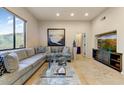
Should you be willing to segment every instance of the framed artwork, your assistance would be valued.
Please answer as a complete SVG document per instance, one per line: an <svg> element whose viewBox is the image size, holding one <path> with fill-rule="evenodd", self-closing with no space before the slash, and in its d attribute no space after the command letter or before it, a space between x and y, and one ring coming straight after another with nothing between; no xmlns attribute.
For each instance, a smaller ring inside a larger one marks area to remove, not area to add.
<svg viewBox="0 0 124 93"><path fill-rule="evenodd" d="M48 46L65 46L65 29L61 28L49 28L48 27L47 32Z"/></svg>

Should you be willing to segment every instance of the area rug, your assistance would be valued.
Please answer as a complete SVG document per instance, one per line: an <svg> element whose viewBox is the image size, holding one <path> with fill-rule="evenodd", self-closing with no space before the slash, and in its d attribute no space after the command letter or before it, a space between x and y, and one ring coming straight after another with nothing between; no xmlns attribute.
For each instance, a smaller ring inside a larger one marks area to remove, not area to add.
<svg viewBox="0 0 124 93"><path fill-rule="evenodd" d="M80 85L81 83L75 71L72 67L68 65L66 68L67 74L66 76L61 75L63 76L54 76L46 77L45 75L47 71L48 70L44 71L44 73L41 77L39 81L36 82L36 85Z"/></svg>

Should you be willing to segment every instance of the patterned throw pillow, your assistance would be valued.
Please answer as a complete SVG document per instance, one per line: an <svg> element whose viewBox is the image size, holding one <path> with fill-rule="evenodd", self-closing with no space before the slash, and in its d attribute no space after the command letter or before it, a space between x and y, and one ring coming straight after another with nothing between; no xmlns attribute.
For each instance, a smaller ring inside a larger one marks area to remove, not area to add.
<svg viewBox="0 0 124 93"><path fill-rule="evenodd" d="M4 65L4 57L0 55L0 76L2 76L6 71L6 69Z"/></svg>
<svg viewBox="0 0 124 93"><path fill-rule="evenodd" d="M46 51L46 47L41 47L37 48L37 53L45 53Z"/></svg>
<svg viewBox="0 0 124 93"><path fill-rule="evenodd" d="M14 72L19 68L19 59L17 54L13 52L5 56L4 60L4 64L7 71L7 72L11 72L9 73Z"/></svg>

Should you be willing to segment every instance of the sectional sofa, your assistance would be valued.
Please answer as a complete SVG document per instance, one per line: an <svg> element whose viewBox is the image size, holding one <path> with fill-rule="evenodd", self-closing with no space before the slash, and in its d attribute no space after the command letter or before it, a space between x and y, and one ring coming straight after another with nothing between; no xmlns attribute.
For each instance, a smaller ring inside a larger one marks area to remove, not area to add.
<svg viewBox="0 0 124 93"><path fill-rule="evenodd" d="M0 84L3 85L11 85L15 84L13 85L19 84L19 85L24 83L39 67L44 64L44 63L46 59L46 53L41 53L35 54L35 52L33 48L29 48L31 49L21 49L13 51L2 52L1 55L6 55L14 52L15 53L18 55L19 62L18 64L18 68L14 71L7 73L6 73L1 76L0 77Z"/></svg>
<svg viewBox="0 0 124 93"><path fill-rule="evenodd" d="M20 85L25 83L34 72L46 62L49 58L49 57L53 57L50 55L55 55L56 53L56 55L60 54L66 56L64 57L68 57L66 58L71 61L71 54L69 48L65 47L39 47L37 48L28 48L15 50L0 52L0 56L2 55L4 59L4 64L6 69L5 73L1 76L0 77L0 85L16 85L16 84Z"/></svg>

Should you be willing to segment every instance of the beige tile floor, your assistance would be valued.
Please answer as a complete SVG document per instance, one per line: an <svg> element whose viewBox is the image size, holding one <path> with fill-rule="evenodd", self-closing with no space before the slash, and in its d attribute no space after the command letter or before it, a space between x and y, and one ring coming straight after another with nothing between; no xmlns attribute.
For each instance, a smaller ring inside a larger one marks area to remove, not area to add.
<svg viewBox="0 0 124 93"><path fill-rule="evenodd" d="M75 70L81 82L81 84L90 85L118 85L122 84L120 85L124 84L124 75L123 75L119 72L107 66L96 61L92 59L89 59L85 57L83 57L79 55L78 57L77 55L77 59L72 61L73 62L69 63ZM44 66L42 66L28 81L24 84L29 85L31 85L35 83L40 77L42 74L44 70L45 69L46 69L48 64L46 63L45 62Z"/></svg>

